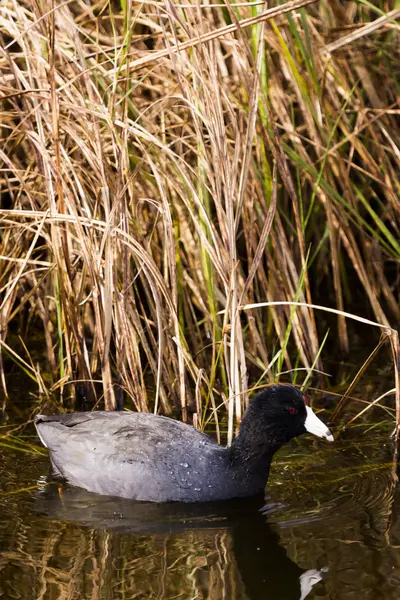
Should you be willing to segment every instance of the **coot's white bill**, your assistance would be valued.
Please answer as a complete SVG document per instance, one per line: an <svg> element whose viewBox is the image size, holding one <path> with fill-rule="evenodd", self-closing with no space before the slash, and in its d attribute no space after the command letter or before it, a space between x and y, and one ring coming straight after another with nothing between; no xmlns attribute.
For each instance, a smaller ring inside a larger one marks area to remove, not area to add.
<svg viewBox="0 0 400 600"><path fill-rule="evenodd" d="M325 424L320 420L309 406L306 406L307 415L306 420L304 424L306 430L311 433L319 437L325 438L329 441L335 441L331 433Z"/></svg>

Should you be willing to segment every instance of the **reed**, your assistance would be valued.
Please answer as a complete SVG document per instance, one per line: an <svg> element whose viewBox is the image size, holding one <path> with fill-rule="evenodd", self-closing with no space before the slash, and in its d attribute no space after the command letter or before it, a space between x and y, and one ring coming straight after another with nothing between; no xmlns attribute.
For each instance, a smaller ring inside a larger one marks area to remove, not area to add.
<svg viewBox="0 0 400 600"><path fill-rule="evenodd" d="M398 10L392 2L294 0L267 8L262 2L210 3L155 1L88 4L75 0L65 3L5 0L0 10L0 100L2 106L0 276L1 293L0 378L7 397L4 354L19 352L18 363L48 391L57 391L66 407L78 381L82 395L112 410L122 398L133 408L170 413L175 406L186 420L188 409L196 412L199 425L216 416L221 405L229 409L229 438L242 414L250 383L262 376L270 382L284 369L308 380L314 368L322 370L321 340L326 340L327 326L313 306L322 305L336 309L328 345L337 337L341 354L350 349L346 311L388 327L400 319L398 287L399 258L399 71L392 59L399 43ZM40 327L46 355L39 371L29 358L29 336ZM9 348L16 332L24 332L26 349Z"/></svg>

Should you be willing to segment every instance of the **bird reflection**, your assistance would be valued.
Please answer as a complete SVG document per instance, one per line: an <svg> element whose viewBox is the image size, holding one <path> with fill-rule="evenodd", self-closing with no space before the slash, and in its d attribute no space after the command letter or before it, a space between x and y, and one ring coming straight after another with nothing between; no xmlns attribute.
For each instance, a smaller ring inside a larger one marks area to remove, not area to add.
<svg viewBox="0 0 400 600"><path fill-rule="evenodd" d="M147 503L93 494L79 488L52 485L43 488L36 496L35 511L54 520L83 525L93 530L103 530L116 534L127 534L133 536L145 536L164 535L170 539L187 534L195 535L200 549L204 533L227 534L230 538L236 583L243 591L237 597L253 600L304 600L313 586L321 580L324 570L312 569L306 572L289 558L284 548L280 545L277 531L268 525L266 517L260 510L262 498L213 503L191 504L174 503L166 504Z"/></svg>

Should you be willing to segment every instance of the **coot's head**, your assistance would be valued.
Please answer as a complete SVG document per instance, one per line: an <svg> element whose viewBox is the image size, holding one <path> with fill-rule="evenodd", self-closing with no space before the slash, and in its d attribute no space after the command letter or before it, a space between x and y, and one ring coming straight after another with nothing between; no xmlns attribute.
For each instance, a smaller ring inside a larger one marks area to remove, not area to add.
<svg viewBox="0 0 400 600"><path fill-rule="evenodd" d="M333 437L326 425L319 419L309 405L306 396L297 388L291 385L283 384L269 385L254 397L243 418L240 430L240 436L254 436L258 438L263 437L267 444L279 447L291 439L306 432L312 433L333 442Z"/></svg>

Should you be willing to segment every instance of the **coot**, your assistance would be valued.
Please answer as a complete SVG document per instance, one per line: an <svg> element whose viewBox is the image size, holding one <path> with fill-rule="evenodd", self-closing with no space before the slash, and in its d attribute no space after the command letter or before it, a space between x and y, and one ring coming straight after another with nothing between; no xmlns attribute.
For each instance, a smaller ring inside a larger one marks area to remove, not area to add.
<svg viewBox="0 0 400 600"><path fill-rule="evenodd" d="M41 441L49 450L54 471L72 484L97 493L145 501L162 502L172 501L201 502L252 496L262 492L266 484L273 455L285 442L307 431L333 442L333 435L307 404L304 396L296 387L289 385L270 385L256 395L245 412L237 435L230 447L222 447L205 434L184 423L168 418L145 413L99 411L67 414L55 416L37 416L35 424Z"/></svg>

